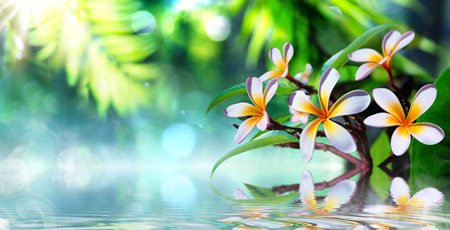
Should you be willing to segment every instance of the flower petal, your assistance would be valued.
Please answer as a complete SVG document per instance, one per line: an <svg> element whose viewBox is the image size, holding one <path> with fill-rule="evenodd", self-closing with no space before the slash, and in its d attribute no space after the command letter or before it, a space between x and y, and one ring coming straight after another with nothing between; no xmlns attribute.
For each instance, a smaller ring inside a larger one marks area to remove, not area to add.
<svg viewBox="0 0 450 230"><path fill-rule="evenodd" d="M395 30L391 30L390 32L386 34L383 40L382 45L384 56L388 56L390 50L393 50L395 46L399 40L401 36L400 32L399 32Z"/></svg>
<svg viewBox="0 0 450 230"><path fill-rule="evenodd" d="M288 101L289 107L297 111L301 112L305 112L311 114L318 115L316 116L320 116L324 113L315 105L314 105L305 93L304 91L298 90L291 94Z"/></svg>
<svg viewBox="0 0 450 230"><path fill-rule="evenodd" d="M262 91L263 87L262 81L256 77L248 77L246 83L247 92L250 98L256 107L257 107L261 110L265 110L265 105L263 102L263 95Z"/></svg>
<svg viewBox="0 0 450 230"><path fill-rule="evenodd" d="M284 71L285 69L285 64L280 52L281 51L277 48L273 48L269 50L269 57L274 64L281 70Z"/></svg>
<svg viewBox="0 0 450 230"><path fill-rule="evenodd" d="M433 145L438 143L443 140L445 136L444 132L439 126L429 123L416 123L408 126L408 130L414 138L426 145Z"/></svg>
<svg viewBox="0 0 450 230"><path fill-rule="evenodd" d="M314 207L316 205L315 190L313 179L311 174L308 170L304 170L304 171L301 177L299 192L301 202L309 206L313 206Z"/></svg>
<svg viewBox="0 0 450 230"><path fill-rule="evenodd" d="M362 90L356 90L349 92L344 95L341 97L334 103L329 112L329 118L340 116L349 115L359 113L363 111L369 106L370 102L370 95L366 92Z"/></svg>
<svg viewBox="0 0 450 230"><path fill-rule="evenodd" d="M286 63L285 66L284 70L281 76L279 77L281 78L285 78L287 76L289 68L288 67L288 63Z"/></svg>
<svg viewBox="0 0 450 230"><path fill-rule="evenodd" d="M301 124L305 124L307 123L309 118L309 114L304 112L299 112L291 108L289 108L289 110L292 115L291 120L290 118L291 123L295 124L299 122L303 123Z"/></svg>
<svg viewBox="0 0 450 230"><path fill-rule="evenodd" d="M396 118L392 115L391 114L382 112L383 113L378 113L370 116L365 119L364 122L367 125L373 127L379 128L395 126L400 126L401 124L398 120L397 118Z"/></svg>
<svg viewBox="0 0 450 230"><path fill-rule="evenodd" d="M231 117L236 117L255 116L259 116L263 113L256 107L248 103L242 102L243 103L239 103L231 105L224 110L225 115Z"/></svg>
<svg viewBox="0 0 450 230"><path fill-rule="evenodd" d="M277 71L269 71L265 73L258 78L263 82L267 80L269 80L275 78L280 78L283 74L283 72Z"/></svg>
<svg viewBox="0 0 450 230"><path fill-rule="evenodd" d="M263 104L266 105L272 98L276 92L278 86L277 79L274 79L269 82L266 87L263 94Z"/></svg>
<svg viewBox="0 0 450 230"><path fill-rule="evenodd" d="M415 35L413 31L410 31L406 32L402 35L401 36L395 45L395 47L393 49L392 53L394 53L405 47L407 45L414 39Z"/></svg>
<svg viewBox="0 0 450 230"><path fill-rule="evenodd" d="M402 107L398 99L393 92L388 89L382 88L377 88L373 90L373 97L375 101L382 109L396 117L401 122L405 121L405 115Z"/></svg>
<svg viewBox="0 0 450 230"><path fill-rule="evenodd" d="M344 180L336 184L330 191L324 201L325 209L329 212L334 211L342 205L347 203L350 199L355 191L356 187L356 182L348 180Z"/></svg>
<svg viewBox="0 0 450 230"><path fill-rule="evenodd" d="M237 188L234 192L233 197L234 195L234 198L239 200L244 199L248 199L250 198L246 195L245 194L242 190L238 189Z"/></svg>
<svg viewBox="0 0 450 230"><path fill-rule="evenodd" d="M437 91L434 85L432 84L427 84L419 89L412 102L407 118L407 123L410 124L416 120L419 116L429 109L435 100L436 99Z"/></svg>
<svg viewBox="0 0 450 230"><path fill-rule="evenodd" d="M346 129L332 121L328 119L324 121L324 130L327 137L334 146L338 149L343 152L349 153L355 151L356 151L356 144L353 139L351 135Z"/></svg>
<svg viewBox="0 0 450 230"><path fill-rule="evenodd" d="M376 63L366 63L362 65L358 68L358 69L355 75L355 80L357 81L361 80L365 78L376 69L379 65Z"/></svg>
<svg viewBox="0 0 450 230"><path fill-rule="evenodd" d="M302 153L302 157L305 162L309 162L311 160L315 147L315 142L318 128L324 119L322 118L317 118L307 125L301 134L299 143L301 152Z"/></svg>
<svg viewBox="0 0 450 230"><path fill-rule="evenodd" d="M362 48L364 49L360 49L353 52L348 55L349 59L355 62L371 62L376 63L380 62L383 58L378 52L372 49L368 48Z"/></svg>
<svg viewBox="0 0 450 230"><path fill-rule="evenodd" d="M239 126L238 131L235 136L234 139L235 143L240 144L250 133L256 124L260 119L260 117L251 117L246 120Z"/></svg>
<svg viewBox="0 0 450 230"><path fill-rule="evenodd" d="M329 99L332 91L334 87L339 79L339 74L337 70L333 68L328 68L322 75L320 79L318 90L320 104L323 111L328 111L329 107L328 108L329 103Z"/></svg>
<svg viewBox="0 0 450 230"><path fill-rule="evenodd" d="M267 112L268 111L263 111L263 115L257 123L256 125L259 130L263 131L269 126L270 122L270 118Z"/></svg>
<svg viewBox="0 0 450 230"><path fill-rule="evenodd" d="M395 177L392 181L390 189L390 193L393 200L397 205L403 205L409 200L410 196L410 190L408 185L404 179L400 177Z"/></svg>
<svg viewBox="0 0 450 230"><path fill-rule="evenodd" d="M426 188L418 192L411 198L410 202L412 205L417 204L419 204L419 206L430 207L436 207L442 205L443 201L444 201L444 197L443 193L438 190L434 188Z"/></svg>
<svg viewBox="0 0 450 230"><path fill-rule="evenodd" d="M396 128L391 138L391 148L394 154L397 156L403 155L408 149L410 144L411 138L411 136L408 131L405 127L400 126Z"/></svg>
<svg viewBox="0 0 450 230"><path fill-rule="evenodd" d="M291 59L294 53L294 51L292 45L288 42L286 42L283 47L283 53L284 59L284 63L288 63Z"/></svg>

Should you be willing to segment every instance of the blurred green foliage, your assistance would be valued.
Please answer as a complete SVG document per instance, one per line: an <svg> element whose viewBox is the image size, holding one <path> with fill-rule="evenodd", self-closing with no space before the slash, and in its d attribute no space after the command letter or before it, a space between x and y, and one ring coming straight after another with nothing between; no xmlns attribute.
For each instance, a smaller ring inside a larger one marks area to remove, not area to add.
<svg viewBox="0 0 450 230"><path fill-rule="evenodd" d="M187 92L200 90L214 96L227 85L239 83L248 76L258 76L273 66L267 57L268 48L279 47L288 40L294 45L295 57L290 66L293 74L303 71L306 63L310 63L318 70L326 60L370 28L382 24L401 24L406 31L410 29L405 18L390 18L381 11L392 4L426 16L426 8L420 2L412 0L398 0L389 3L376 1L336 0L317 1L309 0L278 1L274 0L189 1L173 0L146 1L140 0L50 0L35 1L27 0L2 0L0 4L0 10L3 50L2 56L7 69L26 64L36 69L35 73L45 80L53 76L64 75L68 86L76 88L79 98L85 100L94 99L100 117L106 117L110 107L121 117L134 114L141 108L148 108L155 112L167 115L183 109L186 104L179 99ZM417 82L431 79L427 71L406 58L398 57L396 61L399 70L409 75L414 75ZM418 35L411 46L435 55L437 47L434 42ZM343 80L351 81L356 69L351 65L342 69ZM374 79L380 83L367 87L371 88L386 83L384 73L375 71ZM374 41L368 45L379 50L379 41ZM318 78L320 72L314 71L311 84Z"/></svg>

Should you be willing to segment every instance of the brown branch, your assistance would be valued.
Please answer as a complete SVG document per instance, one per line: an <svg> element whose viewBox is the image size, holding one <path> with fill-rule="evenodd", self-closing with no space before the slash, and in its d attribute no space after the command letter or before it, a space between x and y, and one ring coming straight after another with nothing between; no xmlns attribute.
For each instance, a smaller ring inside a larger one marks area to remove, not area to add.
<svg viewBox="0 0 450 230"><path fill-rule="evenodd" d="M311 95L312 94L317 94L317 90L314 89L314 87L307 85L304 84L296 80L288 73L286 77L287 79L296 85L299 89L303 89L307 91L307 94Z"/></svg>
<svg viewBox="0 0 450 230"><path fill-rule="evenodd" d="M324 151L328 151L343 158L352 163L358 168L360 168L362 165L362 161L351 155L347 153L343 152L339 150L333 146L328 145L323 143L316 143L315 145L315 149L319 149Z"/></svg>

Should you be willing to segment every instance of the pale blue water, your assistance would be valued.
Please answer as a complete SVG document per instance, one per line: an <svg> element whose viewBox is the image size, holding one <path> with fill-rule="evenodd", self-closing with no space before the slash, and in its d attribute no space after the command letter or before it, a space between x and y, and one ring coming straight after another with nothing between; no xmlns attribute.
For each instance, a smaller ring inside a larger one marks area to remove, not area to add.
<svg viewBox="0 0 450 230"><path fill-rule="evenodd" d="M385 204L395 206L388 196L384 201L370 188L366 190L357 187L357 192L349 202L333 212L321 214L299 202L298 191L294 189L286 202L273 201L256 201L238 179L230 177L227 182L220 176L210 181L208 168L168 170L140 169L128 167L101 169L92 169L88 172L80 172L87 169L67 167L65 173L54 174L46 179L27 177L27 173L19 170L20 166L16 166L10 173L15 172L16 178L11 179L7 171L2 171L2 181L0 185L0 229L174 229L227 229L235 227L237 229L295 229L303 227L327 229L445 229L450 226L446 206L425 210L421 209L410 212L398 213L369 213L362 211L370 205ZM233 200L233 192L238 186L250 198L246 200ZM322 191L315 191L319 201L328 193L329 189ZM358 180L358 174L351 179Z"/></svg>

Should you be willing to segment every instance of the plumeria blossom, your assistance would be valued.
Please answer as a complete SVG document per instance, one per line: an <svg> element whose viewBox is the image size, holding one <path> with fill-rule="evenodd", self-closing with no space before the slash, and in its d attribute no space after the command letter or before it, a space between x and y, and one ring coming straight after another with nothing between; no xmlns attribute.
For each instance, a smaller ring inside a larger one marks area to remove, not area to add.
<svg viewBox="0 0 450 230"><path fill-rule="evenodd" d="M429 187L418 191L415 195L411 197L409 185L407 184L405 180L399 177L395 177L392 181L390 189L390 194L396 206L379 205L375 205L367 206L364 210L365 212L374 213L394 213L403 212L401 213L409 212L415 210L425 209L435 207L441 206L445 198L442 192L434 188Z"/></svg>
<svg viewBox="0 0 450 230"><path fill-rule="evenodd" d="M281 54L280 50L277 48L273 48L269 50L269 57L274 64L281 70L279 71L269 71L260 76L259 79L262 81L264 81L275 78L277 79L286 77L288 74L288 64L292 57L294 52L292 45L288 42L286 42L283 47L283 57Z"/></svg>
<svg viewBox="0 0 450 230"><path fill-rule="evenodd" d="M308 83L309 78L313 71L313 70L312 66L308 63L305 67L305 71L301 73L297 73L294 77L294 79L300 82L305 85Z"/></svg>
<svg viewBox="0 0 450 230"><path fill-rule="evenodd" d="M411 135L419 141L427 145L432 145L441 141L445 136L443 131L439 126L429 123L413 123L418 117L430 108L436 98L437 90L433 84L428 84L419 89L413 100L409 113L406 117L401 105L398 99L392 91L384 88L378 88L373 90L373 95L375 102L388 113L378 113L368 117L363 121L366 125L380 128L384 127L399 126L395 130L391 138L391 145L392 151L395 155L399 156L403 154L408 150L411 140Z"/></svg>
<svg viewBox="0 0 450 230"><path fill-rule="evenodd" d="M399 31L393 30L386 34L383 40L382 45L383 56L373 49L367 48L360 49L353 52L348 55L349 59L356 62L367 62L360 66L357 72L355 77L357 81L364 79L366 77L379 66L383 67L391 75L391 66L392 58L395 53L403 48L411 42L414 38L415 34L411 30L403 34L402 35Z"/></svg>
<svg viewBox="0 0 450 230"><path fill-rule="evenodd" d="M336 69L330 68L323 73L320 79L318 90L318 94L320 105L320 109L312 103L308 96L302 91L297 91L290 95L289 100L289 104L290 108L296 111L312 114L318 116L315 120L311 121L305 128L301 134L299 143L302 155L305 162L309 162L312 157L315 145L315 141L320 124L324 122L325 135L336 148L343 152L349 153L356 150L356 145L351 134L343 127L331 120L331 118L359 113L367 108L370 103L370 97L368 93L362 90L354 90L344 95L340 98L331 106L329 100L331 93L339 78L339 74Z"/></svg>
<svg viewBox="0 0 450 230"><path fill-rule="evenodd" d="M300 201L307 206L307 208L318 214L324 214L335 211L341 206L349 201L355 191L356 187L356 182L348 180L344 180L336 184L330 191L326 197L322 205L317 204L314 185L313 178L311 174L308 170L305 170L302 175L301 180L299 191L300 195ZM291 216L295 216L295 213L289 215Z"/></svg>
<svg viewBox="0 0 450 230"><path fill-rule="evenodd" d="M270 123L270 118L266 110L266 105L271 99L274 95L277 89L278 84L276 79L269 81L263 93L263 85L261 80L256 77L249 77L246 82L246 86L247 92L250 98L254 105L245 102L234 104L228 107L224 112L226 116L233 117L249 117L240 125L237 133L235 136L234 141L238 144L242 142L250 133L255 126L262 131L268 127Z"/></svg>

